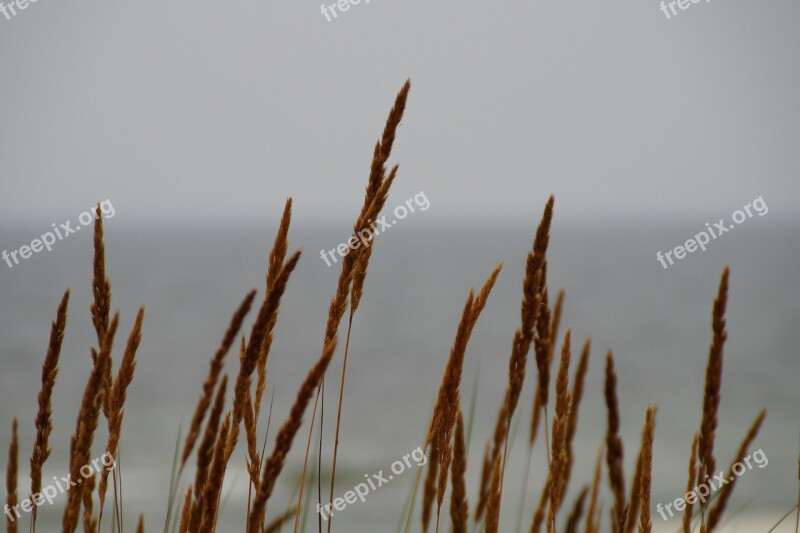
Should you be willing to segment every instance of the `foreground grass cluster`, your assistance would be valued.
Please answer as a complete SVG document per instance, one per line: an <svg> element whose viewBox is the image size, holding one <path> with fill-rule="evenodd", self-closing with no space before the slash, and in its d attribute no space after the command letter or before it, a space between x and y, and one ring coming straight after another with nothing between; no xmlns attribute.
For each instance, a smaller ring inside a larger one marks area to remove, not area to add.
<svg viewBox="0 0 800 533"><path fill-rule="evenodd" d="M405 531L434 528L462 533L483 529L488 533L500 531L501 506L512 494L504 484L511 423L522 395L529 353L535 361L533 407L523 485L520 489L516 524L504 524L503 530L611 532L650 532L653 446L656 424L656 407L646 406L636 469L626 490L614 357L609 351L605 361L605 399L608 415L607 432L599 450L595 468L573 502L564 502L573 474L573 443L590 355L590 340L584 342L571 380L572 344L571 331L560 332L563 290L554 299L547 285L547 252L555 199L548 199L526 263L519 323L511 343L507 386L490 441L486 445L476 497L469 505L466 484L467 458L461 392L462 371L470 337L503 266L496 266L481 289L468 295L435 402L422 451L431 459L412 485L408 506L403 510ZM265 286L248 336L239 336L246 318L257 301L257 290L248 293L234 314L214 355L187 433L176 452L164 531L203 532L226 530L218 522L223 482L236 446L243 435L248 489L246 529L248 533L276 531L294 521L294 531L299 531L301 511L333 502L349 342L354 315L360 304L373 245L351 250L342 258L341 271L332 300L318 358L299 387L291 410L275 436L271 451L260 441L263 397L267 384L267 365L282 297L302 253L288 249L292 202L286 204L269 258ZM116 470L127 388L133 381L145 310L139 309L115 376L112 355L120 314L111 314L111 286L106 276L102 218L98 205L94 231L93 298L91 314L98 342L91 350L92 363L70 447L69 478L77 480L92 458L96 430L102 421L108 426L104 452L110 463L67 489L61 531L72 533L79 527L90 533L99 531L105 516L113 530L122 531L123 504L121 483ZM69 301L67 290L58 308L43 367L33 450L30 457L30 487L18 487L19 456L16 418L8 457L6 514L7 532L17 532L19 523L36 530L36 506L27 520L8 510L19 508L19 491L35 500L42 492L42 468L50 454L51 408ZM715 439L721 382L729 272L723 271L712 314L712 335L699 428L692 443L688 443L687 491L716 474ZM347 329L338 394L338 407L331 459L330 497L313 503L303 502L310 443L325 374L339 347L339 331L346 316ZM399 167L386 167L410 89L408 81L398 94L381 137L375 146L364 201L353 228L354 239L381 213ZM268 504L312 402L311 425L305 444L305 459L296 504L275 514ZM683 532L717 530L736 481L723 486L712 502L687 503L683 515ZM549 464L547 478L530 483L541 487L537 494L530 491L528 471L535 442L544 440ZM731 465L745 457L766 416L763 410L748 430ZM239 348L239 372L230 377L222 372L228 353ZM610 504L604 506L600 488L606 471ZM140 514L137 531L144 531L144 516ZM531 517L523 514L529 503L535 509ZM418 493L422 504L418 515L414 511ZM332 515L324 526L330 533L334 521ZM193 469L194 479L184 480Z"/></svg>

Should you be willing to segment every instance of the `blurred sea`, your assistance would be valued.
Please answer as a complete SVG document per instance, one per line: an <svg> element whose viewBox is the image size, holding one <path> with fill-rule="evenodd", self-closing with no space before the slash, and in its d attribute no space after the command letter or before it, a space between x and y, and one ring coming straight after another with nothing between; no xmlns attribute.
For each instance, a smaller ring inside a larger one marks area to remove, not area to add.
<svg viewBox="0 0 800 533"><path fill-rule="evenodd" d="M627 481L629 487L647 403L658 405L652 503L668 503L683 494L690 444L699 423L712 305L723 266L730 265L732 273L717 454L719 466L727 466L743 435L763 406L769 413L755 445L770 459L766 468L749 471L740 478L729 510L740 509L730 531L764 531L797 502L800 413L800 268L800 224L771 215L749 221L664 271L655 256L697 234L697 225L651 220L554 219L549 258L549 287L566 291L563 326L572 328L574 352L591 335L592 355L575 446L577 456L565 509L590 477L606 425L602 389L604 353L613 348L618 373ZM420 445L468 289L481 285L498 260L506 264L468 348L462 391L466 410L478 385L468 473L469 498L474 502L480 459L504 391L511 338L519 322L520 291L525 257L539 219L440 221L419 213L377 237L362 304L354 321L343 415L337 487L338 496ZM117 361L139 304L147 306L135 380L128 391L121 448L125 523L132 529L139 512L145 512L148 531L160 528L164 520L173 452L178 428L190 418L212 355L235 308L249 289L263 287L266 262L278 220L162 226L152 223L131 223L121 213L106 222L107 271L122 320L115 351ZM55 394L53 452L45 470L45 481L66 474L69 439L90 365L89 349L94 339L89 314L92 252L90 231L74 235L11 269L0 263L0 414L0 442L6 450L13 416L21 419L21 464L26 466L32 442L41 364L58 301L66 287L72 290L69 319ZM298 385L319 354L327 310L339 270L322 262L318 253L347 239L350 220L295 224L290 235L292 246L306 249L283 300L270 360L266 402L275 393L270 440L287 413ZM395 531L416 473L409 471L334 517L335 530L353 533ZM527 446L535 367L529 360L529 378L523 392L505 485L501 531L513 531ZM220 519L224 531L241 531L247 496L243 452L235 453L226 480L233 490ZM299 476L308 429L303 426L267 512L274 517L288 506ZM331 365L325 403L323 465L330 463L342 350ZM13 250L39 236L49 225L7 225L0 229L0 248ZM535 445L525 517L528 524L544 477L546 457L542 440ZM58 530L64 496L39 512L43 532ZM102 454L106 435L102 430L95 442L95 458ZM233 375L238 367L236 353L229 355L227 371ZM263 439L269 406L265 404L259 432ZM676 531L679 520L673 519L664 530ZM323 494L327 494L328 472L323 470ZM793 531L794 519L785 521L783 531ZM313 511L305 530L315 529ZM664 525L653 510L654 525Z"/></svg>

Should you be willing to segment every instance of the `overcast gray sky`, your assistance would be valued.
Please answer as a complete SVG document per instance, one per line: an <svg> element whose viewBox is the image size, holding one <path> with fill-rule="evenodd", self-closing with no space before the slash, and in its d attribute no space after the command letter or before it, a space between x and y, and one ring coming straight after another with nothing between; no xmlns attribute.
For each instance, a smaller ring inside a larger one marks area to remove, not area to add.
<svg viewBox="0 0 800 533"><path fill-rule="evenodd" d="M656 0L449 1L364 0L330 23L320 12L319 0L108 2L38 0L9 21L0 15L0 166L0 219L43 219L45 225L74 217L93 202L108 197L125 217L215 218L278 213L286 196L294 196L297 218L356 213L360 203L372 149L396 92L408 76L414 85L393 158L402 168L392 200L397 203L424 189L438 216L509 215L539 210L550 192L557 194L562 213L721 217L762 195L773 213L792 214L800 198L800 67L800 3L796 1L704 0L667 21Z"/></svg>

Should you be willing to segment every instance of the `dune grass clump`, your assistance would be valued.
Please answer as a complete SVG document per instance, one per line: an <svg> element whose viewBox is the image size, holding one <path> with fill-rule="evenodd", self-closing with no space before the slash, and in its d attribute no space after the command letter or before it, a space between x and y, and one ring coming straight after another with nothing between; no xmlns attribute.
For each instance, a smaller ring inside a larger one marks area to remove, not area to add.
<svg viewBox="0 0 800 533"><path fill-rule="evenodd" d="M549 197L526 258L519 323L512 335L504 394L483 457L479 484L470 500L466 480L471 417L466 425L460 384L470 339L503 267L498 263L480 289L468 293L437 394L432 396L433 408L422 442L430 458L424 478L419 470L407 506L397 511L402 514L401 528L455 532L542 531L640 533L651 532L651 488L658 480L652 470L655 449L656 406L647 406L635 471L626 492L617 369L610 350L605 359L603 392L608 422L593 471L587 472L572 501L566 500L576 458L573 447L590 361L590 338L583 343L574 373L572 329L560 333L565 293L559 290L553 303L547 280L549 243L556 199ZM278 532L294 518L294 532L302 530L300 514L312 507L333 503L339 446L347 437L340 432L353 318L365 293L365 282L373 244L350 251L343 259L337 284L330 302L319 355L296 391L294 402L266 452L272 408L264 431L259 427L265 391L270 378L267 365L283 299L302 252L288 252L293 200L287 199L268 260L264 291L249 291L235 311L213 356L185 437L176 447L170 487L163 488L166 512L163 530L184 533L230 531L218 520L224 501L222 491L244 425L243 458L248 497L242 509L247 533ZM67 491L61 531L99 533L111 508L111 523L105 528L122 533L126 517L122 495L120 447L127 389L133 385L138 350L144 330L144 307L139 307L115 377L112 357L121 314L112 312L110 280L106 277L102 219L98 205L95 225L91 315L98 343L89 349L91 363L70 446L69 473L76 480L92 458L96 430L104 419L109 433L103 450L116 461ZM715 439L718 423L730 271L724 269L712 313L712 335L699 428L690 447L687 491L716 471ZM43 365L30 466L30 497L42 492L43 468L50 455L53 398L70 297L68 290L58 305ZM346 315L347 333L342 356L328 498L322 497L321 458L317 465L317 502L303 502L310 447L319 405L321 424L324 379L339 347L339 332ZM410 81L399 92L374 150L362 206L352 227L353 239L362 234L383 210L399 166L387 166L409 96ZM526 458L514 525L501 523L505 473L508 468L512 421L525 394L525 380L530 381L531 417ZM313 404L300 484L287 506L269 505L313 399ZM695 506L687 504L682 520L683 531L709 533L718 529L736 482L722 487L714 500ZM6 468L7 509L19 506L19 425L15 417ZM544 479L528 479L535 446L543 433L547 474ZM741 461L754 441L766 415L762 410L747 432L731 464ZM36 506L27 518L7 514L6 531L36 530ZM235 376L224 373L228 353L237 346L240 362ZM257 310L248 335L241 334L252 309ZM145 531L144 514L135 513L137 532ZM418 486L421 482L421 509L415 514ZM537 375L528 380L529 355ZM184 481L186 471L192 468L194 476ZM332 513L326 526L329 533L333 527Z"/></svg>

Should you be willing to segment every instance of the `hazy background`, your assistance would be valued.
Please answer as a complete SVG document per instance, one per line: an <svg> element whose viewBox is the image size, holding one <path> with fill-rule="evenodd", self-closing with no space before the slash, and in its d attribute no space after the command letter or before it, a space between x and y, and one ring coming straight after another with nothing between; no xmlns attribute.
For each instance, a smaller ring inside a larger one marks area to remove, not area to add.
<svg viewBox="0 0 800 533"><path fill-rule="evenodd" d="M331 23L325 20L317 2L206 2L132 3L41 0L11 20L0 19L0 69L3 85L0 151L4 169L0 211L6 217L44 217L49 224L108 196L127 217L215 218L278 212L285 196L294 195L298 216L350 214L358 204L371 150L393 95L408 76L414 83L409 109L397 143L396 160L402 164L397 196L423 189L436 199L438 217L528 213L544 193L565 195L563 213L713 215L762 194L778 212L787 212L798 198L800 68L797 26L800 4L792 0L753 3L742 0L696 4L667 21L655 0L640 2L410 2L375 0L355 6Z"/></svg>
<svg viewBox="0 0 800 533"><path fill-rule="evenodd" d="M145 510L149 530L162 524L177 424L190 418L210 358L234 309L248 289L262 287L268 252L286 196L295 198L292 244L306 250L284 300L269 368L275 407L271 436L286 414L297 386L319 353L326 312L339 270L324 266L317 251L344 241L361 202L372 150L395 94L407 77L414 84L392 158L402 166L388 208L424 190L431 204L379 237L355 328L343 421L339 493L419 446L467 290L481 284L498 260L507 264L468 350L463 392L469 399L476 374L480 374L468 489L474 503L480 457L505 387L509 346L516 326L525 255L548 194L557 195L549 284L567 289L564 325L572 327L576 345L591 334L594 348L576 447L578 455L568 502L590 476L606 423L602 399L602 357L611 348L617 357L628 485L647 403L658 403L653 501L665 503L682 494L691 437L699 423L711 307L722 267L732 266L729 328L718 445L720 465L726 465L761 406L769 413L758 442L771 463L742 477L730 509L750 503L738 516L772 523L796 502L800 350L798 293L800 74L797 2L701 1L667 21L656 2L363 2L329 23L314 2L241 2L99 3L39 1L9 21L0 15L0 251L16 249L108 197L117 213L106 223L108 272L126 336L140 303L148 306L136 378L129 391L122 445L128 527ZM44 476L65 475L70 436L89 366L91 238L84 230L10 269L0 261L0 445L7 447L12 416L21 417L21 465L30 453L41 363L58 300L68 286L73 296L56 393L54 451ZM409 473L335 517L338 531L394 531L413 474ZM665 271L654 258L761 195L770 210ZM533 390L528 381L521 404L519 438L510 458L521 467L507 474L501 531L512 531ZM299 435L269 514L285 506L301 468L306 428ZM240 490L226 508L222 524L236 532L244 503ZM544 470L544 449L536 448L530 494L538 494ZM330 443L336 397L331 388L326 401L326 443ZM61 503L40 513L45 524L60 517ZM740 524L738 531L767 531L763 524ZM329 375L337 383L341 352ZM98 435L95 457L106 440Z"/></svg>

